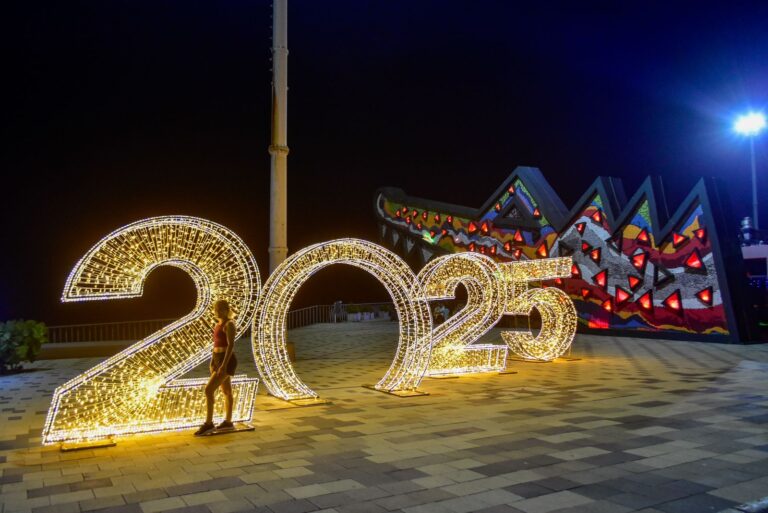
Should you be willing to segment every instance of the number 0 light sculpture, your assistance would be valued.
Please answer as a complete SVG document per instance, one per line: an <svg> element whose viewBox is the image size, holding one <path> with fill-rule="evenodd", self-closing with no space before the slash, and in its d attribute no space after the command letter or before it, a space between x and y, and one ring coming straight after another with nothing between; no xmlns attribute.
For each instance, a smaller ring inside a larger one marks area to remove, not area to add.
<svg viewBox="0 0 768 513"><path fill-rule="evenodd" d="M210 357L211 328L215 322L211 305L218 299L227 299L236 315L235 320L238 337L243 333L254 313L260 288L260 279L256 263L249 249L237 235L220 225L198 218L182 216L164 216L139 221L111 233L95 245L78 263L68 278L62 299L66 302L130 298L142 296L144 283L153 269L165 265L181 268L191 276L198 292L197 303L191 313L85 372L56 389L43 431L43 443L87 441L123 434L178 429L197 425L204 416L205 401L203 390L206 379L177 379ZM247 420L251 418L258 380L241 375L233 377L234 408L233 420ZM223 410L223 402L218 402L217 417Z"/></svg>
<svg viewBox="0 0 768 513"><path fill-rule="evenodd" d="M383 378L374 387L383 391L415 390L420 382L429 364L431 340L432 320L427 302L418 279L402 259L379 245L356 239L340 239L308 247L291 256L276 269L264 285L252 331L255 359L265 385L271 394L285 400L313 399L318 395L297 376L288 358L284 336L286 316L291 303L298 290L313 274L330 265L341 263L361 268L376 277L385 287L393 299L399 321L399 341L394 360Z"/></svg>

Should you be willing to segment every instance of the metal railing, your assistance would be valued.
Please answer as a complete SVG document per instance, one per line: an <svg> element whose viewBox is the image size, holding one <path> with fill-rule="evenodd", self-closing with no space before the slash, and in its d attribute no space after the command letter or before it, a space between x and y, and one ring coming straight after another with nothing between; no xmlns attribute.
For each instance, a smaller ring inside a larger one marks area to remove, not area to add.
<svg viewBox="0 0 768 513"><path fill-rule="evenodd" d="M118 322L52 326L48 327L48 337L50 343L119 341L136 341L144 338L177 320L176 318ZM355 319L355 310L366 310L372 312L374 318L388 318L384 314L389 311L390 303L357 303L355 304L343 304L341 310L334 313L334 305L317 305L289 311L286 318L286 329L290 330L320 323L345 322Z"/></svg>
<svg viewBox="0 0 768 513"><path fill-rule="evenodd" d="M48 331L49 342L54 343L79 342L112 341L140 340L176 320L172 319L160 319L106 323L49 326Z"/></svg>

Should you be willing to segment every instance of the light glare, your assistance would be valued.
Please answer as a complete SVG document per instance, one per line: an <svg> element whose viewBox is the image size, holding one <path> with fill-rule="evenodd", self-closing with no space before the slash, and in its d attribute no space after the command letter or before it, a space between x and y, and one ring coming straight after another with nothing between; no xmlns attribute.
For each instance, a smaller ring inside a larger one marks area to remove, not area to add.
<svg viewBox="0 0 768 513"><path fill-rule="evenodd" d="M764 114L760 112L751 112L738 117L734 125L734 130L738 133L742 135L752 136L756 135L766 127L766 119Z"/></svg>

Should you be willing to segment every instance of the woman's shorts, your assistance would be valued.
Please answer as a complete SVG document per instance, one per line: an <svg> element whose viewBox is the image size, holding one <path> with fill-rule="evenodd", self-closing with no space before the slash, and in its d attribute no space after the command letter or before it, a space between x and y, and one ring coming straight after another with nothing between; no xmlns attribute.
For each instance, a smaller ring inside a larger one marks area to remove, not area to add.
<svg viewBox="0 0 768 513"><path fill-rule="evenodd" d="M226 353L224 352L219 352L217 353L212 353L211 368L211 372L212 372L219 368L224 360ZM234 352L230 357L228 363L227 362L226 375L233 376L237 367L237 360Z"/></svg>

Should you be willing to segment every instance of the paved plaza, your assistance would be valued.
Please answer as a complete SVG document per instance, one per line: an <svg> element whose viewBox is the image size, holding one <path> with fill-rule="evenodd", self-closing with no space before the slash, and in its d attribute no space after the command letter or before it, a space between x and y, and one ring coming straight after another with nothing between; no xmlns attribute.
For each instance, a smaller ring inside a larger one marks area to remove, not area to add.
<svg viewBox="0 0 768 513"><path fill-rule="evenodd" d="M257 511L278 513L327 512L494 512L695 512L718 511L768 495L768 346L737 346L578 335L570 359L545 364L508 361L508 373L424 380L421 389L430 395L402 399L360 386L375 383L389 366L397 339L396 322L369 322L316 326L288 332L296 347L298 373L332 405L279 409L281 402L259 394L251 432L194 439L190 431L119 439L117 447L63 453L40 445L40 434L53 389L100 359L50 360L27 366L37 370L0 378L0 473L2 513L97 511L150 513L160 511L210 512ZM248 341L239 341L240 370L255 375ZM483 340L500 342L498 330Z"/></svg>

